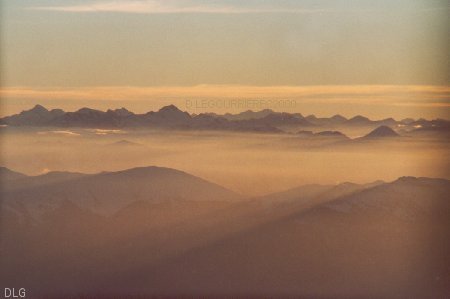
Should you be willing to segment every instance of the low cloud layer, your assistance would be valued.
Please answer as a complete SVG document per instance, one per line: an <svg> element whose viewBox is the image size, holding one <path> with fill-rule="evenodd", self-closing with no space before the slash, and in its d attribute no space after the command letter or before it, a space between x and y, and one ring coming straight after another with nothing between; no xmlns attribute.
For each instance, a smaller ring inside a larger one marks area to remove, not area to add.
<svg viewBox="0 0 450 299"><path fill-rule="evenodd" d="M300 99L304 101L310 101L327 103L331 102L350 103L359 103L363 101L369 104L387 103L395 105L428 105L433 106L437 105L450 107L450 86L402 86L390 85L366 86L362 85L354 86L251 86L229 85L197 85L199 86L167 87L141 87L121 86L74 88L39 88L17 87L0 89L0 96L6 98L39 98L69 100L146 100L154 98L194 98L235 99Z"/></svg>
<svg viewBox="0 0 450 299"><path fill-rule="evenodd" d="M80 134L72 131L66 130L55 130L53 131L41 131L36 134L41 135L43 135L54 134L68 136L80 136Z"/></svg>

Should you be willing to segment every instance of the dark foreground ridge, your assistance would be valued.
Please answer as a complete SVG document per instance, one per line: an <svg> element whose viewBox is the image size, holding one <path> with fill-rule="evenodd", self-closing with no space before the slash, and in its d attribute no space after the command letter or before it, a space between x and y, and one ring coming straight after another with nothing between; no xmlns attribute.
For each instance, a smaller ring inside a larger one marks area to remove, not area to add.
<svg viewBox="0 0 450 299"><path fill-rule="evenodd" d="M178 170L156 167L142 167L128 170L87 175L76 173L59 172L30 177L2 168L0 174L5 186L2 190L2 258L0 262L0 281L6 285L24 287L30 298L200 298L351 298L359 298L445 298L449 293L450 240L448 236L450 205L450 181L443 179L404 177L388 183L377 181L369 184L307 185L262 197L246 199L225 188Z"/></svg>

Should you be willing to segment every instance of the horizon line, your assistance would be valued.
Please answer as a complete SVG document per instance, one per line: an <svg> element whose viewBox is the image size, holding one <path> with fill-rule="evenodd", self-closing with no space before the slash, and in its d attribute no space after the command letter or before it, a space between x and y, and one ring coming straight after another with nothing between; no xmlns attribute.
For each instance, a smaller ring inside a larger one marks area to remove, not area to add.
<svg viewBox="0 0 450 299"><path fill-rule="evenodd" d="M38 107L41 107L48 111L57 110L61 110L65 113L74 113L79 111L83 109L88 109L106 113L109 110L113 111L118 110L124 109L131 113L135 115L143 115L152 112L158 112L163 109L171 106L184 113L188 113L191 117L202 114L214 114L219 117L229 114L230 115L238 115L247 112L251 112L256 113L269 110L273 113L285 113L293 115L298 114L305 118L312 116L317 118L316 114L304 114L300 112L296 112L276 111L272 109L268 108L256 109L255 110L249 109L234 113L228 112L222 114L218 113L211 112L195 113L191 113L186 110L180 109L177 105L172 103L161 106L158 110L150 110L146 112L142 113L137 113L132 111L125 107L115 108L109 108L105 110L91 108L86 106L77 109L72 111L67 111L61 108L53 108L49 109L42 104L37 104L33 105L30 109L22 110L21 112L29 111L34 109ZM327 117L318 117L319 118L331 118L337 116L343 117L348 120L359 117L364 117L371 121L381 121L389 119L392 119L398 122L408 118L404 118L399 120L391 116L379 119L375 119L367 117L362 114L357 114L351 117L346 117L339 113L337 113ZM450 121L450 118L439 118L427 119L423 117L417 118L413 118L409 118L417 121L418 120L423 119L427 121L439 120ZM19 114L19 113L3 116L0 115L0 119L2 118L11 116Z"/></svg>
<svg viewBox="0 0 450 299"><path fill-rule="evenodd" d="M262 110L268 108L276 111L299 112L323 116L332 115L336 111L345 116L361 114L376 118L391 116L398 118L449 118L448 108L450 107L450 85L313 85L279 85L267 86L219 84L200 84L187 86L134 86L130 85L65 87L61 86L11 86L0 88L0 96L2 103L1 116L9 115L23 110L28 106L39 103L53 107L60 107L66 109L84 106L91 106L98 108L125 106L140 112L158 108L171 103L195 113L208 111L221 113L230 112L234 113L243 111L249 108ZM291 101L291 106L279 105L280 101ZM232 101L244 104L227 107ZM203 100L211 103L201 106L194 103L202 103ZM187 100L191 101L195 104L187 106ZM257 104L249 102L259 100ZM248 101L249 105L244 102Z"/></svg>

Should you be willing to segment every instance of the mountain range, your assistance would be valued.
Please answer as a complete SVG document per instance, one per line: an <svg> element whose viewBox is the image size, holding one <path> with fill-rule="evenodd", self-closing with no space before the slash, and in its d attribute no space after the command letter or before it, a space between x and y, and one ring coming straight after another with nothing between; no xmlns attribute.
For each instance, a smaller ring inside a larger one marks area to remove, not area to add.
<svg viewBox="0 0 450 299"><path fill-rule="evenodd" d="M450 207L450 181L444 179L403 177L391 182L378 181L367 184L342 183L337 185L304 185L286 191L255 198L245 198L225 188L178 170L158 167L143 167L123 171L88 174L57 172L31 177L4 168L0 169L2 184L2 258L0 262L0 280L8 285L20 285L36 297L48 298L62 294L73 296L106 297L119 294L129 297L179 297L187 294L198 297L350 298L388 298L397 297L420 298L426 297L445 298L449 293L450 240L448 234Z"/></svg>
<svg viewBox="0 0 450 299"><path fill-rule="evenodd" d="M31 177L17 174L6 168L0 168L0 174L6 184L3 188L4 197L4 207L17 210L26 208L26 214L33 219L38 219L46 213L59 206L61 202L68 201L82 208L86 208L93 212L104 215L111 215L135 201L149 201L154 203L192 199L203 201L216 200L220 201L233 200L240 198L238 194L219 186L178 170L158 167L145 167L116 172L105 172L93 175L65 172L52 172L42 175Z"/></svg>
<svg viewBox="0 0 450 299"><path fill-rule="evenodd" d="M255 112L249 110L238 114L228 114L220 115L212 113L191 114L182 111L173 105L166 106L155 112L153 111L142 114L136 114L124 108L104 111L84 108L74 112L65 112L60 109L49 110L39 104L35 107L17 114L1 118L0 125L15 126L77 127L86 128L157 128L187 130L218 130L275 133L282 133L286 126L317 128L324 127L330 128L337 127L370 127L387 126L411 130L449 131L450 122L442 119L429 120L421 119L417 120L409 119L398 121L391 118L374 121L362 116L358 116L348 119L340 115L336 115L329 118L321 118L311 115L305 117L299 113L275 112L269 109Z"/></svg>

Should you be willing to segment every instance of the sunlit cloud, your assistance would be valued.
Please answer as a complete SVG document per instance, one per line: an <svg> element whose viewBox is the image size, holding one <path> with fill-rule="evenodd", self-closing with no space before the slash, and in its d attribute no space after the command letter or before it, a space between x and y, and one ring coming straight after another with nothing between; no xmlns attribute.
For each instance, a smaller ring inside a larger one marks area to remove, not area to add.
<svg viewBox="0 0 450 299"><path fill-rule="evenodd" d="M238 14L261 13L302 13L307 14L346 11L355 11L364 12L377 10L377 5L354 5L352 8L347 5L337 9L338 5L321 5L309 3L293 2L288 3L280 1L271 0L267 1L232 1L220 0L216 1L202 0L132 0L128 1L122 0L112 0L94 1L80 1L76 4L41 6L32 6L27 9L79 13L126 13L149 14L193 13ZM423 6L415 4L403 8L405 9L414 9L424 11L431 11L448 10L450 7L441 5L437 6Z"/></svg>
<svg viewBox="0 0 450 299"><path fill-rule="evenodd" d="M52 171L48 168L43 168L39 173L39 175L43 175L48 173Z"/></svg>
<svg viewBox="0 0 450 299"><path fill-rule="evenodd" d="M161 0L136 0L132 1L98 1L73 5L49 6L44 6L30 7L31 9L53 11L87 13L103 12L124 13L159 14L182 13L264 13L269 12L274 13L278 12L289 13L312 13L323 12L323 9L308 9L296 7L286 7L282 5L263 3L256 5L251 5L226 3L226 1L216 1L212 3L211 1Z"/></svg>
<svg viewBox="0 0 450 299"><path fill-rule="evenodd" d="M94 133L96 135L101 135L101 136L113 134L125 134L126 132L122 130L116 129L87 129L87 131Z"/></svg>
<svg viewBox="0 0 450 299"><path fill-rule="evenodd" d="M45 135L54 134L68 136L81 136L79 135L81 134L66 130L56 130L54 131L43 131L36 133L39 135Z"/></svg>

